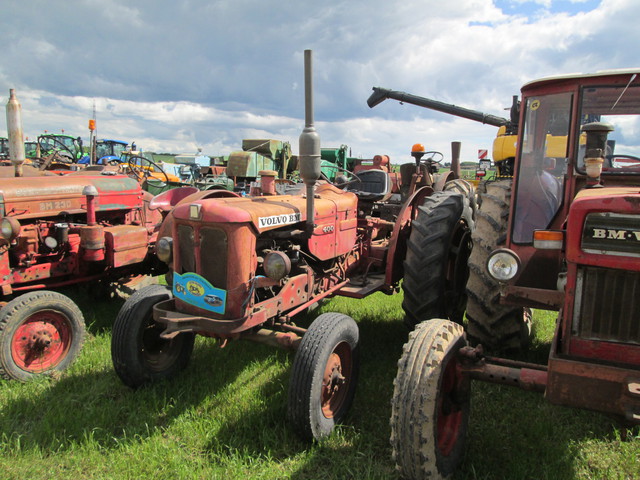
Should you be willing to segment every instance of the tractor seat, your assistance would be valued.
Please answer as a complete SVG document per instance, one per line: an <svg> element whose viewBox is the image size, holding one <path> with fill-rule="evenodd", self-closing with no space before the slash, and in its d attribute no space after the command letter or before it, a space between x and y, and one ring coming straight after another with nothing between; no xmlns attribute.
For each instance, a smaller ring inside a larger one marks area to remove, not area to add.
<svg viewBox="0 0 640 480"><path fill-rule="evenodd" d="M358 179L355 180L347 186L347 190L356 194L359 199L370 201L381 201L387 198L391 193L392 186L388 173L384 171L371 169L359 171L357 174Z"/></svg>

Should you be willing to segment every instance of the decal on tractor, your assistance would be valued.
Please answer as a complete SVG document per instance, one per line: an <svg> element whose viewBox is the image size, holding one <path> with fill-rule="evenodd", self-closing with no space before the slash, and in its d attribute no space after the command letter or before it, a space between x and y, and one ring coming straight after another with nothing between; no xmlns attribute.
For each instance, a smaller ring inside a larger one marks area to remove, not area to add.
<svg viewBox="0 0 640 480"><path fill-rule="evenodd" d="M640 216L631 214L619 215L608 213L589 213L586 218L582 242L582 248L585 252L594 253L608 253L614 255L624 254L628 255L637 256L640 252L638 252L638 246L640 242L640 231L637 227Z"/></svg>
<svg viewBox="0 0 640 480"><path fill-rule="evenodd" d="M301 213L294 213L290 214L275 215L266 217L258 217L258 224L260 229L274 226L278 226L299 223L301 220Z"/></svg>
<svg viewBox="0 0 640 480"><path fill-rule="evenodd" d="M194 273L188 273L181 275L174 272L174 285L173 292L176 298L195 306L201 308L221 314L224 314L226 301L226 291L212 286L206 279L199 275Z"/></svg>

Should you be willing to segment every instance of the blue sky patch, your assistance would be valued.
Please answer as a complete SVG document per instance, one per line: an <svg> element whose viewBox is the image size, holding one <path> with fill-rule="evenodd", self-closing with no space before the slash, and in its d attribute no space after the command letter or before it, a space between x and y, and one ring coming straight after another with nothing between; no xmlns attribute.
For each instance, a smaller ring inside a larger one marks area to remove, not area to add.
<svg viewBox="0 0 640 480"><path fill-rule="evenodd" d="M505 14L512 15L520 15L528 17L534 16L541 11L551 12L552 14L565 13L572 15L591 11L595 9L600 5L602 0L551 0L549 6L544 5L545 2L537 1L498 0L495 0L495 5L502 10Z"/></svg>

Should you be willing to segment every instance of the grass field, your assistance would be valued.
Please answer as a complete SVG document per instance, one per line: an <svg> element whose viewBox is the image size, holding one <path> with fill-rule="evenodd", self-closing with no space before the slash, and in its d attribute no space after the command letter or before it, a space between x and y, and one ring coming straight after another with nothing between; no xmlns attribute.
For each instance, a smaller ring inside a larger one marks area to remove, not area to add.
<svg viewBox="0 0 640 480"><path fill-rule="evenodd" d="M388 419L396 365L408 333L402 323L401 294L391 297L377 294L363 301L338 298L326 303L321 310L346 312L358 321L361 335L362 364L360 382L348 423L325 441L311 445L300 441L284 422L289 374L294 354L255 344L234 342L221 349L212 341L199 338L189 368L179 377L135 392L122 385L112 369L110 355L110 326L123 301L92 301L83 293L67 291L79 302L91 333L77 363L61 377L24 384L0 380L0 478L5 479L285 479L397 479L390 455ZM636 429L622 442L622 431L604 415L548 405L541 395L478 382L474 383L467 455L456 479L640 479L640 437ZM537 337L530 351L519 358L529 361L545 362L555 316L536 311ZM300 320L304 326L312 319Z"/></svg>

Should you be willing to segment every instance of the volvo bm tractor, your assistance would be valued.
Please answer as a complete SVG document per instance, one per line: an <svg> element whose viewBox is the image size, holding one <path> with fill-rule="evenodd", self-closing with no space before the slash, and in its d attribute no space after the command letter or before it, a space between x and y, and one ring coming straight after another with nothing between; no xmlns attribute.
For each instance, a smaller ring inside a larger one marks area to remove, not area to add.
<svg viewBox="0 0 640 480"><path fill-rule="evenodd" d="M413 150L414 163L408 164L409 184L402 190L399 176L379 167L361 171L354 175L342 171L333 184L321 179L320 138L314 127L311 94L311 51L305 51L306 126L300 137L300 174L305 183L287 185L284 192L276 188L276 171L260 171L259 188L252 188L253 195L241 197L230 191L201 191L183 199L166 218L160 230L156 254L169 266L168 287L155 285L140 290L126 301L113 326L112 357L115 370L125 385L135 388L177 373L188 364L196 334L226 342L241 339L257 341L296 350L289 389L288 416L295 430L305 439L327 436L347 413L356 389L359 359L357 324L342 313L325 313L316 318L307 329L295 324L296 317L322 300L337 295L361 298L379 291L389 294L399 291L400 279L404 279L404 305L409 325L436 314L462 320L472 217L470 186L450 172L438 174L438 166L419 144Z"/></svg>

